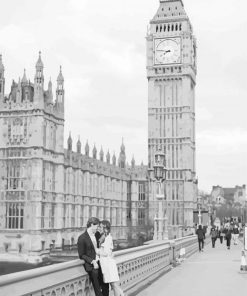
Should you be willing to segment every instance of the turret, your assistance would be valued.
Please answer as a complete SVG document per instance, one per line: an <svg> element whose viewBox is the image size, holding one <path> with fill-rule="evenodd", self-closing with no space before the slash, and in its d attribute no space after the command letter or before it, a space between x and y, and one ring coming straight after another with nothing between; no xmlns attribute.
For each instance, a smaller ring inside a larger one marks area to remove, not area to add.
<svg viewBox="0 0 247 296"><path fill-rule="evenodd" d="M110 164L110 156L109 149L106 155L106 160L107 164Z"/></svg>
<svg viewBox="0 0 247 296"><path fill-rule="evenodd" d="M101 145L100 156L100 161L104 161L104 153Z"/></svg>
<svg viewBox="0 0 247 296"><path fill-rule="evenodd" d="M5 84L4 71L4 69L5 71L4 66L2 62L2 56L0 53L0 101L4 99L4 92Z"/></svg>
<svg viewBox="0 0 247 296"><path fill-rule="evenodd" d="M81 145L80 136L78 136L77 147L77 153L80 154L81 154Z"/></svg>
<svg viewBox="0 0 247 296"><path fill-rule="evenodd" d="M28 81L26 75L26 69L24 69L23 78L22 76L21 84L23 85L27 85L28 83Z"/></svg>
<svg viewBox="0 0 247 296"><path fill-rule="evenodd" d="M72 151L72 140L71 133L70 131L69 136L67 141L67 145L68 151Z"/></svg>
<svg viewBox="0 0 247 296"><path fill-rule="evenodd" d="M112 157L112 163L115 167L116 165L116 160L115 151Z"/></svg>
<svg viewBox="0 0 247 296"><path fill-rule="evenodd" d="M95 143L92 151L93 155L94 160L95 159L97 159L97 150L95 145Z"/></svg>
<svg viewBox="0 0 247 296"><path fill-rule="evenodd" d="M122 140L122 144L120 148L120 153L119 155L118 164L120 168L125 168L126 164L126 159L125 150L125 146L123 142L123 138Z"/></svg>
<svg viewBox="0 0 247 296"><path fill-rule="evenodd" d="M134 154L131 161L131 165L132 169L135 168L135 163Z"/></svg>
<svg viewBox="0 0 247 296"><path fill-rule="evenodd" d="M89 147L88 140L85 146L85 155L89 157Z"/></svg>
<svg viewBox="0 0 247 296"><path fill-rule="evenodd" d="M21 103L22 99L22 91L21 82L20 78L19 78L17 90L16 97L16 103Z"/></svg>
<svg viewBox="0 0 247 296"><path fill-rule="evenodd" d="M59 74L57 78L57 82L56 97L56 105L59 111L63 112L64 110L64 78L62 74L62 68L60 65L60 70Z"/></svg>
<svg viewBox="0 0 247 296"><path fill-rule="evenodd" d="M53 98L52 85L51 79L50 78L48 85L48 99L47 103L50 104L54 103L53 102Z"/></svg>
<svg viewBox="0 0 247 296"><path fill-rule="evenodd" d="M43 71L44 67L43 63L41 59L41 52L39 52L39 57L37 62L36 63L36 71L34 81L34 100L36 101L40 101L43 99L44 83L44 78Z"/></svg>

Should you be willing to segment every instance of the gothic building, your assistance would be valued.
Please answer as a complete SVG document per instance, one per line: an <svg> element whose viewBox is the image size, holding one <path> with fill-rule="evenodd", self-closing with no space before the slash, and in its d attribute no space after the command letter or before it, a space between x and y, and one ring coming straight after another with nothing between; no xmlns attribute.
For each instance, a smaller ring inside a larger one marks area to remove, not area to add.
<svg viewBox="0 0 247 296"><path fill-rule="evenodd" d="M193 210L196 200L197 184L195 162L195 92L197 65L196 58L196 40L194 36L191 23L185 11L182 0L160 0L160 4L157 12L151 21L147 35L147 67L148 89L148 164L149 168L153 168L154 153L161 147L166 156L166 161L167 173L164 194L164 210L168 217L168 225L170 225L170 232L174 234L178 234L178 229L183 226L192 226L193 222Z"/></svg>
<svg viewBox="0 0 247 296"><path fill-rule="evenodd" d="M182 227L193 226L193 211L196 201L197 186L195 162L195 91L197 66L196 57L196 42L190 21L184 9L182 0L160 0L160 4L157 12L151 21L146 38L147 42L148 113L148 166L136 166L133 158L129 167L126 161L125 146L122 142L118 159L114 153L111 157L109 151L105 154L101 147L99 154L95 145L91 151L87 142L84 150L79 137L73 152L73 140L70 133L67 142L67 146L64 150L64 79L61 67L58 76L54 98L51 80L46 91L44 85L43 64L40 53L37 61L34 82L29 81L24 70L23 78L17 82L13 81L9 95L5 96L5 69L0 55L0 231L0 252L22 252L30 255L45 254L53 247L61 248L65 245L73 245L86 224L88 217L93 216L111 220L113 236L117 238L137 237L140 232L147 231L149 225L153 225L153 220L157 209L156 190L152 176L154 154L160 147L165 154L167 172L164 190L164 213L168 218L170 237L180 236Z"/></svg>
<svg viewBox="0 0 247 296"><path fill-rule="evenodd" d="M148 208L148 198L152 196L152 183L148 182L147 167L142 165L137 167L133 158L130 166L126 164L125 145L122 143L118 160L114 153L111 158L109 150L105 156L102 147L97 158L97 150L94 145L91 154L88 142L84 152L79 138L76 144L76 151L73 151L73 141L70 133L67 142L67 149L64 149L64 79L61 67L57 79L55 98L53 98L52 82L50 80L46 91L44 86L43 63L39 52L35 75L33 83L28 80L24 71L23 78L17 82L13 81L9 95L5 96L5 82L3 61L0 55L0 206L0 252L8 252L25 253L31 256L48 253L51 247L61 248L65 245L75 245L78 236L83 230L89 217L94 216L111 221L113 236L117 238L124 238L136 236L142 231L146 231L149 223Z"/></svg>

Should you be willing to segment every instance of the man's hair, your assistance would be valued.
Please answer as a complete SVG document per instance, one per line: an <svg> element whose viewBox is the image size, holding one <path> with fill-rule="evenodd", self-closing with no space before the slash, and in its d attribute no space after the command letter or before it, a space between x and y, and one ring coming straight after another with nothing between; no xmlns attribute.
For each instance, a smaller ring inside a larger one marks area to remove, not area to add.
<svg viewBox="0 0 247 296"><path fill-rule="evenodd" d="M91 225L99 225L99 219L95 217L91 217L91 219L90 217L87 223L87 228L91 227Z"/></svg>

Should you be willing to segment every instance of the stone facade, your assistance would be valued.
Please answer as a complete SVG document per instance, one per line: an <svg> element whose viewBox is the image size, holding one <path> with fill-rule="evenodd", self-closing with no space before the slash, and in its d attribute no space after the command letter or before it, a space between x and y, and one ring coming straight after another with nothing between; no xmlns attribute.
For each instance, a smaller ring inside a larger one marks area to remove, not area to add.
<svg viewBox="0 0 247 296"><path fill-rule="evenodd" d="M246 186L245 184L241 186L237 185L235 187L231 188L225 188L218 185L212 187L211 198L212 204L213 202L215 206L219 206L223 204L238 205L242 207L246 206L247 199L246 192Z"/></svg>
<svg viewBox="0 0 247 296"><path fill-rule="evenodd" d="M85 152L82 153L82 145L79 138L76 144L76 151L72 151L72 139L70 134L67 143L67 149L64 149L64 79L61 67L57 79L55 100L53 99L52 82L48 82L48 90L44 90L43 62L39 53L33 84L27 79L25 71L22 79L17 82L13 81L9 95L5 96L4 66L0 55L0 206L0 252L9 252L36 255L49 253L50 249L54 247L61 248L65 245L75 245L78 236L83 230L89 217L94 216L111 221L113 235L116 239L137 236L141 232L146 231L150 219L148 210L149 196L152 200L153 185L148 180L147 167L143 165L136 166L133 158L130 166L126 165L125 145L121 145L118 162L114 153L111 159L109 150L105 156L102 148L97 159L97 148L93 148L91 154L89 144L85 144Z"/></svg>
<svg viewBox="0 0 247 296"><path fill-rule="evenodd" d="M184 9L182 0L160 0L160 4L157 12L151 21L147 34L147 67L148 89L148 160L149 169L153 167L154 154L160 146L166 157L167 174L166 179L164 209L168 214L168 224L174 231L182 226L193 226L193 209L195 205L197 192L197 186L195 160L195 93L197 66L196 57L196 41L190 21Z"/></svg>

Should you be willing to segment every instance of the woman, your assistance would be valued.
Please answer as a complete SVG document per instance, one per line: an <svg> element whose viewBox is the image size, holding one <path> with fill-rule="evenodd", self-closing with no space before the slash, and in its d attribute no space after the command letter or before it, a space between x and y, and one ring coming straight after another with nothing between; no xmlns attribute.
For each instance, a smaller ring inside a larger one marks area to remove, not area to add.
<svg viewBox="0 0 247 296"><path fill-rule="evenodd" d="M103 275L103 279L104 283L108 283L110 284L115 296L124 296L124 294L122 290L118 284L119 278L117 266L115 261L112 257L113 244L113 240L110 231L111 225L109 221L105 220L101 221L102 222L100 223L103 228L103 236L101 236L100 241L100 247L97 252L100 257L100 263Z"/></svg>
<svg viewBox="0 0 247 296"><path fill-rule="evenodd" d="M212 244L212 248L215 248L215 244L217 237L217 232L215 228L216 227L212 227L210 234L211 236Z"/></svg>

